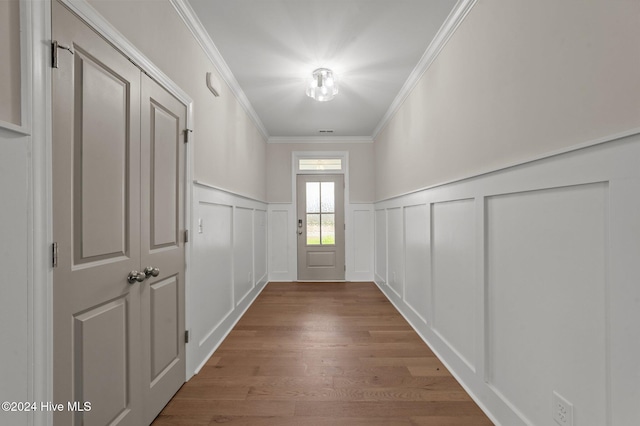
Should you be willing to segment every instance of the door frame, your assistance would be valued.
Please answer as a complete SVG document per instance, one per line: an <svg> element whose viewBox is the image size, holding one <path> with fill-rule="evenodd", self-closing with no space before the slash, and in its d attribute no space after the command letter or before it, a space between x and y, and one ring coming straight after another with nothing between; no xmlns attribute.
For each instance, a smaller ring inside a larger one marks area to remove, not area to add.
<svg viewBox="0 0 640 426"><path fill-rule="evenodd" d="M51 41L51 2L30 2L20 0L21 7L25 7L24 17L27 41L28 64L21 75L33 84L27 92L28 104L27 123L31 123L31 145L32 155L29 166L30 186L29 221L33 226L29 237L29 289L30 327L31 332L28 357L33 368L28 377L28 392L32 401L53 401L53 272L50 253L52 241L52 157L51 84L50 47L41 40ZM64 5L177 99L187 107L186 129L194 129L194 103L190 96L185 92L116 29L85 0L59 0ZM191 232L192 227L193 171L193 149L194 135L190 132L185 154L184 219L185 230ZM187 330L191 327L189 304L190 270L185 267L185 326ZM32 412L31 425L50 425L53 420L52 412L40 411ZM195 374L188 362L190 358L190 343L185 346L187 366L185 380L189 380ZM185 261L188 266L191 255L191 245L188 241L185 245Z"/></svg>
<svg viewBox="0 0 640 426"><path fill-rule="evenodd" d="M298 278L298 267L297 263L298 255L297 234L294 235L293 230L297 229L297 177L299 174L308 175L318 174L319 175L344 175L344 209L345 237L344 247L345 253L345 265L349 264L350 258L351 240L350 235L351 229L348 213L350 206L349 202L350 198L349 191L350 186L349 175L349 151L292 151L291 177L292 205L293 213L291 216L290 224L294 240L292 246L294 248L291 253L290 263L292 266L292 276L296 281ZM302 170L299 169L299 159L317 159L319 158L333 158L342 160L342 170L336 170L316 171ZM345 281L349 281L349 268L346 266L345 275Z"/></svg>

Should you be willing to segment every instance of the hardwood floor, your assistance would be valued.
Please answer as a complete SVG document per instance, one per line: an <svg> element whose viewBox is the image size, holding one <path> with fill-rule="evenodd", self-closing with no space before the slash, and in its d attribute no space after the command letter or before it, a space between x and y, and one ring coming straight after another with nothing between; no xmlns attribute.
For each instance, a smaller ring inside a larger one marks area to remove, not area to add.
<svg viewBox="0 0 640 426"><path fill-rule="evenodd" d="M222 424L237 425L374 426L381 425L477 426L493 425L442 364L373 283L270 283L260 295L200 372L185 384L154 421L153 426L176 425L202 426Z"/></svg>

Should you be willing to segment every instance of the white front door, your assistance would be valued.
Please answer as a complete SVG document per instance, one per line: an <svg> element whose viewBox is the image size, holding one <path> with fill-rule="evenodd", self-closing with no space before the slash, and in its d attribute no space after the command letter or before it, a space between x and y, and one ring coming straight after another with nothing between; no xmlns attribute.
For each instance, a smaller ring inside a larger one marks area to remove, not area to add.
<svg viewBox="0 0 640 426"><path fill-rule="evenodd" d="M344 175L297 175L297 196L298 280L345 280L345 242L344 219Z"/></svg>
<svg viewBox="0 0 640 426"><path fill-rule="evenodd" d="M54 425L148 425L185 380L184 308L184 145L181 135L185 125L186 108L58 2L54 1L52 7L52 37L74 52L59 51L59 68L53 70L53 151L53 234L58 246L58 263L53 276L54 318L54 400L64 407L54 415Z"/></svg>

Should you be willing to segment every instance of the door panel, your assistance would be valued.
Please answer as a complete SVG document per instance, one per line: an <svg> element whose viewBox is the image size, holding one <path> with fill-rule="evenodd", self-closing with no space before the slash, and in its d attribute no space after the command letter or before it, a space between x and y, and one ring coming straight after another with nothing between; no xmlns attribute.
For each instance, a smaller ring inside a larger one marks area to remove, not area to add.
<svg viewBox="0 0 640 426"><path fill-rule="evenodd" d="M75 379L75 393L73 401L91 401L94 409L81 415L77 413L77 423L81 424L84 416L84 424L101 425L109 424L113 419L127 415L129 395L127 384L132 380L128 371L127 338L127 316L131 313L126 298L123 297L90 310L74 317L74 358L81 361L76 364Z"/></svg>
<svg viewBox="0 0 640 426"><path fill-rule="evenodd" d="M344 205L344 182L343 175L297 175L298 243L298 280L344 280L345 276Z"/></svg>
<svg viewBox="0 0 640 426"><path fill-rule="evenodd" d="M150 286L150 292L151 328L150 332L151 360L149 364L151 381L152 383L160 378L160 375L173 366L172 364L179 360L180 350L177 337L179 330L178 318L180 310L177 303L179 299L178 295L179 291L178 281L175 277L171 277Z"/></svg>
<svg viewBox="0 0 640 426"><path fill-rule="evenodd" d="M143 418L145 424L150 423L185 381L184 304L184 243L181 231L184 227L184 173L185 145L182 131L186 126L186 107L151 79L143 74L141 82L142 102L141 125L141 198L142 202L141 231L142 269L148 266L160 269L157 277L149 276L142 287L141 299L142 329L142 356L143 364L142 375L145 403Z"/></svg>
<svg viewBox="0 0 640 426"><path fill-rule="evenodd" d="M169 245L178 246L179 214L179 188L180 182L179 178L180 144L179 137L181 129L180 117L175 115L153 99L149 99L150 117L150 135L149 139L150 147L151 168L150 172L152 177L151 188L151 227L152 231L151 238L151 247L155 249Z"/></svg>
<svg viewBox="0 0 640 426"><path fill-rule="evenodd" d="M65 404L69 401L91 402L92 410L74 413L66 410L54 413L54 425L139 425L141 417L140 379L136 374L140 368L140 283L128 284L127 273L140 267L140 173L140 72L136 67L56 1L52 3L52 35L59 43L70 46L76 54L60 51L59 68L52 71L53 169L53 236L58 245L58 265L53 274L54 324L54 401Z"/></svg>
<svg viewBox="0 0 640 426"><path fill-rule="evenodd" d="M331 267L335 267L336 261L335 251L323 252L313 251L315 252L307 252L307 268Z"/></svg>
<svg viewBox="0 0 640 426"><path fill-rule="evenodd" d="M81 101L76 103L76 125L79 130L74 136L74 210L75 254L76 264L125 255L127 251L126 242L128 238L127 204L128 180L127 165L130 159L128 153L129 137L127 126L127 109L129 92L127 81L112 70L108 66L93 59L78 46L73 57L75 62L74 93Z"/></svg>

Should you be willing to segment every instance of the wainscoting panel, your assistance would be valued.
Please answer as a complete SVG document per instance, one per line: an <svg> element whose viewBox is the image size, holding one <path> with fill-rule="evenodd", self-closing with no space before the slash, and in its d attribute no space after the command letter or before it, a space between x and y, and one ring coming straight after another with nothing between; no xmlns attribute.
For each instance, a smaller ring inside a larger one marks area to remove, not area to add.
<svg viewBox="0 0 640 426"><path fill-rule="evenodd" d="M549 413L535 408L547 405L553 389L577 407L575 423L606 425L606 245L608 240L607 219L607 184L600 183L489 197L486 210L489 359L489 381L505 399L522 410L533 424L545 424ZM525 364L534 368L522 368Z"/></svg>
<svg viewBox="0 0 640 426"><path fill-rule="evenodd" d="M190 332L190 341L187 345L188 376L200 369L262 289L266 283L266 204L196 182L193 187L192 230L192 245L190 269L190 281L188 285L188 295L187 328Z"/></svg>
<svg viewBox="0 0 640 426"><path fill-rule="evenodd" d="M374 242L373 229L373 221L374 213L372 204L352 204L348 209L346 236L348 244L351 248L346 254L347 280L356 281L371 281L373 278L373 266L374 262L373 253Z"/></svg>
<svg viewBox="0 0 640 426"><path fill-rule="evenodd" d="M253 209L238 207L235 208L234 223L234 297L236 305L240 303L249 293L253 288L254 284L253 275L253 237L254 233L253 226Z"/></svg>
<svg viewBox="0 0 640 426"><path fill-rule="evenodd" d="M388 284L390 289L395 293L398 298L402 299L404 292L404 241L403 212L401 208L392 208L387 210L388 240Z"/></svg>
<svg viewBox="0 0 640 426"><path fill-rule="evenodd" d="M375 228L374 232L375 238L375 281L380 285L385 285L387 282L387 210L375 210Z"/></svg>
<svg viewBox="0 0 640 426"><path fill-rule="evenodd" d="M29 399L29 382L25 379L29 374L30 328L31 317L29 301L30 288L29 284L30 278L28 274L29 260L26 255L29 249L29 230L32 225L29 220L28 210L30 190L27 169L29 162L29 137L14 134L0 127L0 168L2 175L0 182L0 198L11 202L3 201L0 210L0 234L4 243L0 260L0 283L2 283L2 295L0 299L0 339L5 343L4 350L0 351L3 361L0 365L0 391L2 395L25 401ZM27 415L18 417L18 413L0 411L0 424L28 425Z"/></svg>
<svg viewBox="0 0 640 426"><path fill-rule="evenodd" d="M473 370L475 359L474 335L475 313L475 224L474 199L432 203L432 255L433 299L434 309L433 328L459 355Z"/></svg>
<svg viewBox="0 0 640 426"><path fill-rule="evenodd" d="M295 226L292 230L292 224L295 217L295 212L293 204L270 204L268 208L268 268L270 281L295 281L297 277L296 237Z"/></svg>
<svg viewBox="0 0 640 426"><path fill-rule="evenodd" d="M638 377L640 306L640 182L640 135L636 134L471 178L431 188L375 203L375 282L497 425L526 425L545 426L553 424L553 398L556 393L573 405L573 426L640 424L640 381Z"/></svg>
<svg viewBox="0 0 640 426"><path fill-rule="evenodd" d="M405 296L404 300L408 307L426 324L431 315L431 293L432 292L430 254L431 245L430 213L427 204L404 207L405 230L404 235L406 249L405 254Z"/></svg>
<svg viewBox="0 0 640 426"><path fill-rule="evenodd" d="M255 275L254 280L257 285L266 284L267 280L267 210L254 210L254 265Z"/></svg>
<svg viewBox="0 0 640 426"><path fill-rule="evenodd" d="M268 269L269 281L297 281L297 242L296 213L294 205L289 203L273 203L268 205ZM346 267L345 280L350 281L372 281L374 272L374 241L373 230L374 212L372 204L350 204L345 205L345 257Z"/></svg>

